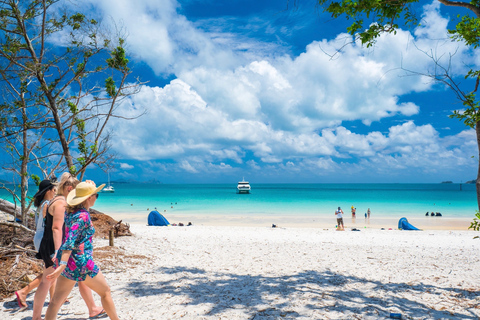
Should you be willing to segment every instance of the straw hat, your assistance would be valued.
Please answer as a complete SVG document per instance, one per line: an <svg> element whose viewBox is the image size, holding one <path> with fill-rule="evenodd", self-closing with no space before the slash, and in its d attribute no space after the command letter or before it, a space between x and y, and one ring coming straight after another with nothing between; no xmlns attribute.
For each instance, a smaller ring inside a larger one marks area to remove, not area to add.
<svg viewBox="0 0 480 320"><path fill-rule="evenodd" d="M96 185L93 183L82 182L77 185L75 189L74 189L68 194L67 199L67 204L71 206L74 206L79 204L86 200L86 199L92 195L97 193L101 190L102 190L105 185L105 184L100 185L97 189Z"/></svg>

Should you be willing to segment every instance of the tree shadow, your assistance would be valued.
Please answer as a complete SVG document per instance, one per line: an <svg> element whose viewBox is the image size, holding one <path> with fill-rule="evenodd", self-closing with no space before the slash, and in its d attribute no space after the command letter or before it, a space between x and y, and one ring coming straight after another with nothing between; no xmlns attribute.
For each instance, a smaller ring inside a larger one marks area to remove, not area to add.
<svg viewBox="0 0 480 320"><path fill-rule="evenodd" d="M166 295L187 297L187 305L210 305L211 309L206 311L204 315L218 315L230 309L243 309L251 319L258 317L289 318L308 317L313 312L318 315L337 312L341 319L352 318L351 316L388 317L391 310L400 310L404 317L435 319L478 319L478 313L463 307L463 313L452 312L448 307L443 310L434 303L425 302L421 297L426 294L436 296L439 301L445 301L449 298L453 301L462 301L472 309L480 292L476 290L470 290L421 284L411 285L404 283L384 283L351 276L346 276L330 271L306 271L291 275L279 277L270 277L262 275L241 275L228 272L210 272L195 268L175 267L177 268L160 268L151 272L169 274L172 280L164 281L129 281L124 288L132 295L138 297L148 297Z"/></svg>
<svg viewBox="0 0 480 320"><path fill-rule="evenodd" d="M183 297L183 305L202 306L199 316L219 316L233 310L238 310L249 319L290 319L315 317L320 318L350 319L377 318L388 317L392 309L401 313L404 318L439 319L478 319L478 299L480 291L421 284L412 285L405 283L384 283L353 276L347 276L328 270L320 272L313 270L277 277L272 276L235 274L229 271L221 272L213 272L195 268L176 267L152 269L151 274L164 273L170 280L163 281L128 281L124 288L126 292L134 297L158 298L162 296ZM440 305L432 301L433 296L435 301L446 302L456 306L458 312L451 308L442 309ZM4 310L15 309L16 301L3 302ZM80 318L67 312L63 314L59 313L62 319L71 320ZM31 307L27 315L16 314L16 319L31 320ZM424 295L430 295L430 299L423 299Z"/></svg>

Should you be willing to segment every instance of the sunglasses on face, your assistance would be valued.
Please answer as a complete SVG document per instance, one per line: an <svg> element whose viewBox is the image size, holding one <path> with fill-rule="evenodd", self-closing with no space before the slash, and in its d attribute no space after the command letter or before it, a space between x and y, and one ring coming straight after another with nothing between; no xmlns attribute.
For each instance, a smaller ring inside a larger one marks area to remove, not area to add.
<svg viewBox="0 0 480 320"><path fill-rule="evenodd" d="M99 195L97 192L95 195L96 199L98 199Z"/></svg>

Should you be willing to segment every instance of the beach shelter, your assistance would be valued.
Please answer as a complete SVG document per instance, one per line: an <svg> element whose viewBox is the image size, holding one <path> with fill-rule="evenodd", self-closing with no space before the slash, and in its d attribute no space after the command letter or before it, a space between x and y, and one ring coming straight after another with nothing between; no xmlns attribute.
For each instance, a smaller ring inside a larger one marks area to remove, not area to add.
<svg viewBox="0 0 480 320"><path fill-rule="evenodd" d="M407 218L404 217L400 219L398 223L398 229L401 230L420 230L412 225L408 222Z"/></svg>
<svg viewBox="0 0 480 320"><path fill-rule="evenodd" d="M170 224L166 218L161 214L157 211L151 211L148 216L148 225L153 226L170 226Z"/></svg>

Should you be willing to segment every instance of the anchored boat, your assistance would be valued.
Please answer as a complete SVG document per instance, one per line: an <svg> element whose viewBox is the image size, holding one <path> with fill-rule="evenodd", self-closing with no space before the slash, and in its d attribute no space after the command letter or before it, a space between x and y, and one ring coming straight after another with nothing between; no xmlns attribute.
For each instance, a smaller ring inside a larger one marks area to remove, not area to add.
<svg viewBox="0 0 480 320"><path fill-rule="evenodd" d="M251 188L248 182L243 179L242 181L238 182L237 189L237 193L246 193L246 194L250 193Z"/></svg>
<svg viewBox="0 0 480 320"><path fill-rule="evenodd" d="M108 192L113 193L115 192L114 187L110 184L110 180L109 171L108 173L108 182L107 186L103 189L103 192Z"/></svg>

